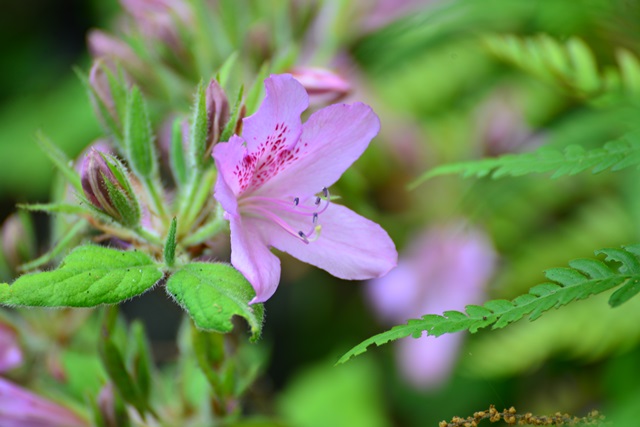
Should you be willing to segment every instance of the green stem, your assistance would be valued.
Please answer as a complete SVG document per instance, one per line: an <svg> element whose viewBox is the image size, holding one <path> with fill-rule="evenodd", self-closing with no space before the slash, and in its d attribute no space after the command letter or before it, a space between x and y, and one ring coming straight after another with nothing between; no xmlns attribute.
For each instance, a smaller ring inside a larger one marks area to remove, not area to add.
<svg viewBox="0 0 640 427"><path fill-rule="evenodd" d="M192 234L185 238L181 243L186 247L196 245L204 242L207 240L212 238L221 232L228 229L228 223L225 219L218 215L216 218L209 222L208 222L198 229Z"/></svg>
<svg viewBox="0 0 640 427"><path fill-rule="evenodd" d="M181 202L177 217L179 221L178 228L178 235L183 236L193 228L193 223L201 211L208 197L212 197L213 187L217 174L215 168L211 168L204 170L196 169L187 187L186 196Z"/></svg>
<svg viewBox="0 0 640 427"><path fill-rule="evenodd" d="M164 223L169 223L169 218L167 212L164 206L164 200L160 195L157 190L158 186L150 178L145 181L145 187L147 191L151 198L152 203L155 210L161 218Z"/></svg>

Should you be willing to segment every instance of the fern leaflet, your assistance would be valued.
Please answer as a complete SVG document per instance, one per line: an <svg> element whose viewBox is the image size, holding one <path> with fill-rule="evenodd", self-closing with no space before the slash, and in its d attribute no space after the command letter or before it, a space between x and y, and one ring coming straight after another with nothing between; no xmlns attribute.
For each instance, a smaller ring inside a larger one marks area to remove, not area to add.
<svg viewBox="0 0 640 427"><path fill-rule="evenodd" d="M608 142L601 147L589 150L577 145L568 146L563 151L543 147L534 152L515 154L509 154L499 157L443 165L435 168L423 174L410 185L411 190L425 181L435 176L451 174L459 174L465 177L482 177L490 175L494 178L498 178L506 176L520 176L535 173L541 173L554 172L552 178L568 175L573 175L589 169L595 174L608 169L615 171L621 170L628 167L640 165L640 140L634 131L626 134L619 139Z"/></svg>
<svg viewBox="0 0 640 427"><path fill-rule="evenodd" d="M554 268L545 271L545 275L550 281L531 288L529 292L516 298L512 301L504 300L493 300L486 302L483 306L473 305L466 306L466 313L455 311L447 311L440 315L427 314L420 319L410 319L406 324L396 326L389 330L371 337L351 349L338 360L337 364L344 363L354 356L364 353L373 344L379 346L398 339L410 336L418 338L425 332L429 335L435 336L467 330L473 333L484 327L490 326L494 329L502 328L528 315L531 322L541 316L543 312L611 289L623 285L612 296L609 302L613 306L618 305L640 292L640 243L620 249L604 249L596 251L596 255L601 254L606 255L606 261L613 261L621 264L617 271L598 259L580 259L569 262L570 268Z"/></svg>

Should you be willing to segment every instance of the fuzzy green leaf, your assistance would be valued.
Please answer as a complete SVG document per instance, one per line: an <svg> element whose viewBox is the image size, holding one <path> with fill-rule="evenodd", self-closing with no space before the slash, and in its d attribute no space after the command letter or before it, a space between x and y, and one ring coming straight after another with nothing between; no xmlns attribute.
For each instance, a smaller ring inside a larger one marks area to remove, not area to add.
<svg viewBox="0 0 640 427"><path fill-rule="evenodd" d="M174 122L172 128L172 134L170 152L170 165L173 176L177 184L181 187L185 186L188 181L190 169L186 167L186 164L184 156L184 146L182 140L182 122L180 118L177 118Z"/></svg>
<svg viewBox="0 0 640 427"><path fill-rule="evenodd" d="M224 333L230 332L234 328L231 320L233 316L238 315L246 319L251 329L252 335L252 340L257 340L261 332L263 317L263 304L248 305L249 301L255 296L255 292L243 275L229 265L218 263L193 263L185 266L172 275L167 283L166 290L189 314L198 328Z"/></svg>
<svg viewBox="0 0 640 427"><path fill-rule="evenodd" d="M175 258L176 244L176 237L177 221L175 217L174 217L171 222L169 231L166 240L164 250L164 259L167 266L172 267L174 264Z"/></svg>
<svg viewBox="0 0 640 427"><path fill-rule="evenodd" d="M125 252L103 247L89 245L79 247L70 253L56 270L27 274L20 277L12 284L0 284L0 304L12 306L82 307L90 307L102 304L114 304L128 299L147 291L162 277L162 273L151 259L143 253L135 251Z"/></svg>
<svg viewBox="0 0 640 427"><path fill-rule="evenodd" d="M495 179L507 176L520 176L535 173L541 173L554 172L551 178L556 178L566 175L574 175L589 169L596 173L609 169L615 171L632 166L640 166L640 138L636 137L632 132L618 140L607 142L603 147L588 150L576 145L567 147L562 151L551 149L544 147L534 152L518 154L510 154L495 158L490 158L473 161L450 164L439 166L424 174L411 184L409 188L414 188L432 177L450 174L459 174L466 178L474 176L478 177L491 176Z"/></svg>
<svg viewBox="0 0 640 427"><path fill-rule="evenodd" d="M448 311L441 316L430 314L418 319L411 319L404 325L395 326L390 330L374 336L357 345L342 356L337 363L344 363L354 356L364 353L370 345L375 344L379 346L394 340L411 336L418 339L424 332L434 336L466 330L474 333L479 329L492 325L493 329L502 328L528 315L530 320L534 320L541 316L543 312L608 290L623 285L619 290L614 293L610 302L614 306L625 302L640 291L640 249L637 245L618 249L602 249L595 253L607 255L607 259L620 264L617 270L600 261L588 259L573 260L570 264L571 268L556 268L545 271L547 278L553 281L535 286L529 292L516 298L512 301L500 300L487 301L483 306L466 306L466 312Z"/></svg>
<svg viewBox="0 0 640 427"><path fill-rule="evenodd" d="M190 160L192 167L199 168L203 167L203 161L208 157L205 152L207 144L208 124L208 118L206 104L206 91L207 85L201 81L198 87L193 108L193 115L191 120L190 139L189 146Z"/></svg>
<svg viewBox="0 0 640 427"><path fill-rule="evenodd" d="M155 177L157 170L157 162L149 118L146 106L140 90L134 86L129 93L127 104L127 109L125 118L124 133L125 145L131 168L141 177L147 179Z"/></svg>

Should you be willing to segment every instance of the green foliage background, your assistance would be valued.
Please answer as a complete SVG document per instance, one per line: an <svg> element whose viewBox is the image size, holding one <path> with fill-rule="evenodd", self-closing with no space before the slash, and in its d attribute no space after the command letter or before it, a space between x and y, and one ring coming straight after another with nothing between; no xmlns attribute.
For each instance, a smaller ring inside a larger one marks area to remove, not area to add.
<svg viewBox="0 0 640 427"><path fill-rule="evenodd" d="M338 183L338 191L352 208L382 223L402 249L419 229L453 218L465 217L487 229L500 255L500 266L490 286L490 298L513 298L544 281L543 270L566 266L571 259L593 257L594 250L640 242L638 179L637 97L640 73L632 59L640 57L640 2L633 0L458 0L425 2L417 11L380 29L350 37L348 22L335 22L337 34L342 34L359 73L357 99L370 103L382 119L383 131L366 154ZM637 361L639 357L638 297L615 309L608 307L606 294L547 313L531 324L526 320L499 331L483 331L467 338L449 382L437 390L417 391L402 382L395 371L393 346L380 347L335 369L332 364L357 342L384 330L363 298L362 285L342 282L284 256L283 284L266 306L264 340L272 351L267 373L265 399L284 423L300 426L330 425L427 426L456 415L465 416L494 404L539 413L562 411L580 414L594 406L614 418L630 419L639 394ZM26 36L13 26L1 25L3 49L12 66L0 68L0 193L4 215L15 202L45 202L54 170L35 143L35 131L41 128L73 158L99 134L80 81L71 72L72 65L87 69L89 56L79 46L69 47L68 39L80 40L87 27L110 24L117 2L67 2L82 12L74 36L61 37L62 28L37 26L46 19L47 2L34 2L31 16L21 15L30 28L41 28ZM498 154L487 138L482 108L493 99L507 99L532 136L515 149L527 152L543 144L553 154L549 164L534 171L520 166L506 162L502 174L523 176L493 180L488 175L502 165L493 160L475 170L460 166L457 171L482 177L465 180L443 167L429 180L407 190L424 172L445 164L471 161ZM146 320L156 350L175 336L178 322L153 327L159 310L172 310L150 293L129 303L129 316ZM419 144L411 166L406 166L399 144L410 133ZM592 152L597 161L561 171L566 159ZM601 163L598 155L618 149L618 162ZM615 173L609 171L622 161L628 168ZM48 45L56 52L74 52L63 55L46 55ZM64 353L67 364L83 357ZM534 61L547 53L556 59ZM39 231L47 227L45 219L38 223ZM593 167L606 171L593 176Z"/></svg>

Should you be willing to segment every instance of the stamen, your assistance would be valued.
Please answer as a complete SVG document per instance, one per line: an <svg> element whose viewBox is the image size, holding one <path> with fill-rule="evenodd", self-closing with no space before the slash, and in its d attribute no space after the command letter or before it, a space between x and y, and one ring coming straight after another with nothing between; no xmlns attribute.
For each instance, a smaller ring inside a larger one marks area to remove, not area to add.
<svg viewBox="0 0 640 427"><path fill-rule="evenodd" d="M251 211L273 222L294 237L300 239L303 243L308 244L319 238L322 227L319 223L319 217L328 207L330 203L330 195L327 187L323 187L320 196L316 196L312 203L306 202L301 203L300 197L293 197L293 207L290 201L276 198L260 196L250 196L243 199L241 204L244 211ZM281 215L285 213L306 216L311 216L311 227L308 232L296 231ZM326 203L321 207L323 199Z"/></svg>

